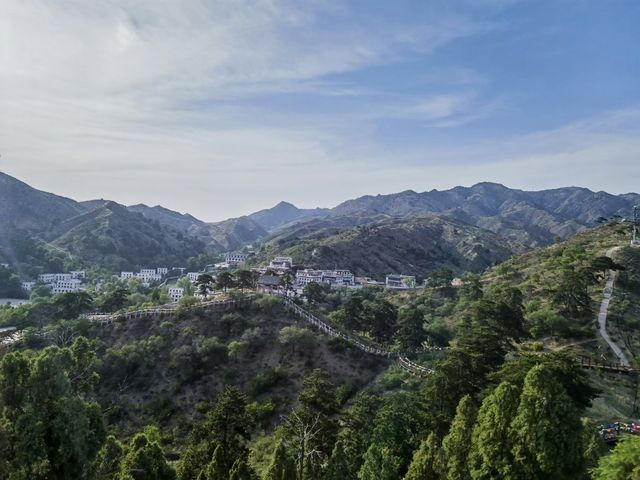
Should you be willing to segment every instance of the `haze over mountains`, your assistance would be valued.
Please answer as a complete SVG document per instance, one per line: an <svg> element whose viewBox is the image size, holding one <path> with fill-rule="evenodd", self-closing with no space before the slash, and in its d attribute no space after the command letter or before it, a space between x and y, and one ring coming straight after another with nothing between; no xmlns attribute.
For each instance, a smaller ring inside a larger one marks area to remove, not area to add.
<svg viewBox="0 0 640 480"><path fill-rule="evenodd" d="M338 264L368 271L388 268L422 271L449 264L460 269L480 269L526 248L548 244L559 238L565 238L594 225L600 217L629 216L634 204L640 203L640 194L615 195L574 187L532 192L511 189L495 183L484 183L442 191L433 190L421 193L407 191L389 195L366 196L346 201L331 209L300 209L286 202L246 216L213 223L204 222L190 215L172 211L160 206L133 205L125 206L106 200L80 202L37 190L11 176L0 173L0 257L10 263L36 265L43 264L36 250L56 251L59 258L82 264L96 264L113 269L155 264L182 264L187 258L203 253L223 253L259 241L264 243L263 251L272 254L286 252L294 254L299 261L323 267ZM366 247L372 262L355 261L361 247ZM24 237L28 237L36 245L24 246ZM440 245L434 250L427 245Z"/></svg>

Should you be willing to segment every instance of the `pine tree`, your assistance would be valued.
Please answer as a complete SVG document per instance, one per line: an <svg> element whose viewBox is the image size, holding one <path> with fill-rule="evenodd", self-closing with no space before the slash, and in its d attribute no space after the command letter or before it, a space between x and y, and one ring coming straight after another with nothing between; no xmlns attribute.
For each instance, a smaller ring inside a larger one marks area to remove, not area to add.
<svg viewBox="0 0 640 480"><path fill-rule="evenodd" d="M520 391L516 386L503 382L484 400L480 408L475 426L472 434L471 451L469 457L469 463L471 471L471 478L475 480L511 480L516 478L513 474L513 459L509 437L510 426L518 407Z"/></svg>
<svg viewBox="0 0 640 480"><path fill-rule="evenodd" d="M226 480L229 475L229 470L226 468L223 455L222 447L219 445L215 448L213 456L211 460L207 466L205 470L206 476L205 474L206 480Z"/></svg>
<svg viewBox="0 0 640 480"><path fill-rule="evenodd" d="M389 448L380 446L374 443L368 449L364 456L364 462L358 474L358 480L397 480L400 476L400 471L402 464L401 459L393 454Z"/></svg>
<svg viewBox="0 0 640 480"><path fill-rule="evenodd" d="M468 460L469 452L471 445L471 438L472 430L476 420L477 410L471 397L468 395L461 399L458 405L455 416L451 424L449 434L443 439L443 446L446 460L447 480L470 480Z"/></svg>
<svg viewBox="0 0 640 480"><path fill-rule="evenodd" d="M326 372L316 368L305 381L299 397L300 406L290 414L285 423L286 440L294 452L296 460L297 474L299 478L320 478L322 469L333 450L338 428L337 422L334 417L338 410L334 386L330 381Z"/></svg>
<svg viewBox="0 0 640 480"><path fill-rule="evenodd" d="M510 436L513 446L512 451L514 456L517 478L526 478L530 480L543 480L551 478L559 480L580 478L584 469L582 440L583 436L579 412L551 367L541 364L532 368L526 376L516 416L512 421Z"/></svg>
<svg viewBox="0 0 640 480"><path fill-rule="evenodd" d="M423 328L424 318L423 314L416 308L402 309L398 316L398 320L396 330L394 334L394 338L402 350L415 350L419 348L426 337L426 334Z"/></svg>
<svg viewBox="0 0 640 480"><path fill-rule="evenodd" d="M445 478L445 465L442 450L437 437L435 433L431 433L421 444L419 448L414 454L413 459L403 480L440 480Z"/></svg>
<svg viewBox="0 0 640 480"><path fill-rule="evenodd" d="M277 445L270 465L269 466L264 480L296 480L295 464L289 455L283 442L281 440Z"/></svg>

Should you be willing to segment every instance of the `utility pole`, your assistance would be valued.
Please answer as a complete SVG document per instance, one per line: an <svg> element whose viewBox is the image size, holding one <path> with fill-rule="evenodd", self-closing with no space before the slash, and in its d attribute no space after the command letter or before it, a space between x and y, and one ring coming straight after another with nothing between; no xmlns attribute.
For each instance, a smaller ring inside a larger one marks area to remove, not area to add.
<svg viewBox="0 0 640 480"><path fill-rule="evenodd" d="M634 216L632 245L636 245L640 244L640 242L638 239L638 229L640 226L640 206L634 206L634 211L633 209Z"/></svg>

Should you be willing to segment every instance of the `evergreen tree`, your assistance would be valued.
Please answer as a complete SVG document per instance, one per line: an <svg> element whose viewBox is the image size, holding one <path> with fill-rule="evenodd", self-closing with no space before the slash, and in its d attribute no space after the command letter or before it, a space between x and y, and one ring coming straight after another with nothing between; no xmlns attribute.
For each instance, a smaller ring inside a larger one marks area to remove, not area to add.
<svg viewBox="0 0 640 480"><path fill-rule="evenodd" d="M214 407L207 414L204 421L196 424L190 433L187 447L183 453L181 460L178 466L178 472L181 479L196 479L200 473L211 460L217 447L221 449L221 464L227 473L238 458L246 458L248 451L246 445L251 425L251 420L247 410L247 398L237 387L227 386L217 397Z"/></svg>
<svg viewBox="0 0 640 480"><path fill-rule="evenodd" d="M443 439L443 447L446 459L447 480L467 480L471 479L469 471L468 458L471 445L471 437L477 414L477 410L471 397L467 395L461 399L456 411L456 414L451 424L449 434Z"/></svg>
<svg viewBox="0 0 640 480"><path fill-rule="evenodd" d="M417 350L426 338L426 334L423 328L424 318L423 314L416 308L409 308L401 310L398 316L398 320L396 330L394 334L394 338L402 350L407 351Z"/></svg>
<svg viewBox="0 0 640 480"><path fill-rule="evenodd" d="M109 435L98 454L96 459L93 478L96 480L110 480L114 479L120 470L120 465L125 453L123 445L112 435Z"/></svg>
<svg viewBox="0 0 640 480"><path fill-rule="evenodd" d="M227 289L233 287L235 283L234 275L227 271L223 271L217 275L216 282L216 287L223 290L226 294Z"/></svg>
<svg viewBox="0 0 640 480"><path fill-rule="evenodd" d="M363 461L363 457L371 442L376 424L375 418L380 408L382 401L380 397L364 393L357 395L351 407L343 418L343 427L339 433L339 439L336 443L329 462L327 476L328 480L356 480Z"/></svg>
<svg viewBox="0 0 640 480"><path fill-rule="evenodd" d="M255 474L252 469L247 463L244 459L238 459L234 464L231 469L229 475L229 480L255 480Z"/></svg>
<svg viewBox="0 0 640 480"><path fill-rule="evenodd" d="M274 452L272 460L269 466L264 480L296 480L296 475L295 464L289 455L283 442L279 441Z"/></svg>
<svg viewBox="0 0 640 480"><path fill-rule="evenodd" d="M520 393L516 386L503 382L484 400L480 408L475 426L472 434L471 451L469 457L469 463L471 471L471 478L475 480L516 480L513 470L513 459L509 438L510 426L517 411Z"/></svg>
<svg viewBox="0 0 640 480"><path fill-rule="evenodd" d="M356 480L358 468L353 469L355 452L348 440L341 439L336 442L330 459L328 464L326 478L328 480Z"/></svg>
<svg viewBox="0 0 640 480"><path fill-rule="evenodd" d="M640 478L640 437L628 437L618 442L610 455L601 458L597 467L593 472L593 480L636 480Z"/></svg>
<svg viewBox="0 0 640 480"><path fill-rule="evenodd" d="M363 300L360 296L354 295L345 303L343 308L344 314L344 326L351 330L362 330L362 319L364 312L364 307Z"/></svg>
<svg viewBox="0 0 640 480"><path fill-rule="evenodd" d="M419 448L414 454L413 459L403 480L440 480L445 478L445 465L442 450L437 437L435 433L431 433L421 444Z"/></svg>
<svg viewBox="0 0 640 480"><path fill-rule="evenodd" d="M168 465L161 448L157 442L151 442L143 432L135 435L131 442L128 452L121 464L120 473L117 480L175 480L176 476L175 471Z"/></svg>
<svg viewBox="0 0 640 480"><path fill-rule="evenodd" d="M85 340L78 339L71 348L48 347L35 356L21 352L7 354L0 361L0 429L3 439L0 443L0 475L9 472L16 478L59 480L71 478L81 478L92 464L106 436L99 406L87 398L93 387L95 379L91 352L84 351ZM81 373L84 379L76 378ZM86 362L82 366L77 362Z"/></svg>
<svg viewBox="0 0 640 480"><path fill-rule="evenodd" d="M401 459L394 455L389 448L380 446L374 443L368 449L364 456L364 462L358 474L358 480L398 480L401 475Z"/></svg>
<svg viewBox="0 0 640 480"><path fill-rule="evenodd" d="M295 458L299 480L308 478L315 479L321 477L322 467L326 462L333 449L338 428L336 419L334 417L338 410L334 385L330 382L326 372L316 368L305 381L299 397L300 406L288 417L284 427L288 442L295 453Z"/></svg>
<svg viewBox="0 0 640 480"><path fill-rule="evenodd" d="M526 376L517 413L511 425L511 438L517 478L526 478L532 480L555 479L559 480L579 478L584 470L582 438L582 425L580 421L580 413L549 366L542 364L532 368Z"/></svg>
<svg viewBox="0 0 640 480"><path fill-rule="evenodd" d="M365 322L371 335L377 342L386 343L390 341L393 335L395 329L397 317L397 310L395 306L386 300L380 299L365 302Z"/></svg>
<svg viewBox="0 0 640 480"><path fill-rule="evenodd" d="M198 290L198 294L202 296L206 299L209 293L213 290L214 278L210 274L205 273L198 275L195 284Z"/></svg>
<svg viewBox="0 0 640 480"><path fill-rule="evenodd" d="M222 449L219 444L215 449L211 460L205 469L205 473L204 477L208 480L226 480L229 475L229 469L226 468Z"/></svg>

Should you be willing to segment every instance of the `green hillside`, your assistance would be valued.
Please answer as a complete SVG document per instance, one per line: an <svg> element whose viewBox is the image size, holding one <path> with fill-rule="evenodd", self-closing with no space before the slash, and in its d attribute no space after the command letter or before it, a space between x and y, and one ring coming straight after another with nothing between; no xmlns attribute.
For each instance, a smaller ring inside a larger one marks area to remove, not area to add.
<svg viewBox="0 0 640 480"><path fill-rule="evenodd" d="M381 279L388 273L413 274L423 279L437 269L447 268L457 273L468 271L480 271L505 259L514 253L525 250L521 244L507 240L488 231L443 217L433 216L421 216L402 219L387 218L383 219L341 218L334 220L319 220L288 229L269 241L261 252L261 256L265 259L277 254L291 256L296 264L324 268L348 268L356 274Z"/></svg>

